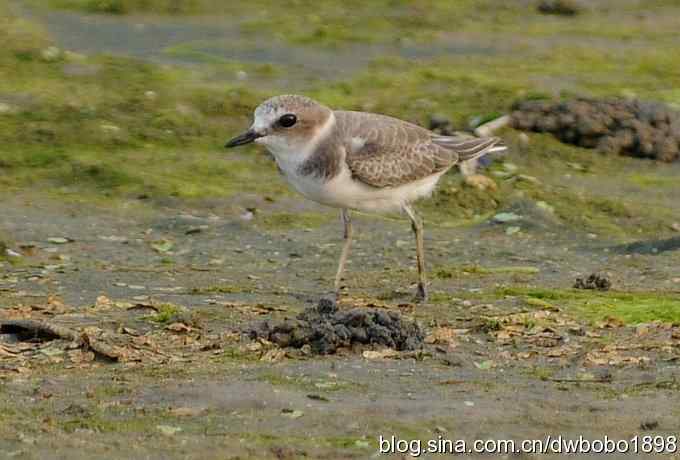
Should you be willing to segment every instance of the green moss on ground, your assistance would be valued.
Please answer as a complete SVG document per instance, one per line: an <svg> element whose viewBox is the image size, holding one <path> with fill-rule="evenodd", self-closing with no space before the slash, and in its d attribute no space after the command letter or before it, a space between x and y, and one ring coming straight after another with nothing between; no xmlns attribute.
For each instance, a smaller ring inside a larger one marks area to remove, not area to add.
<svg viewBox="0 0 680 460"><path fill-rule="evenodd" d="M512 287L500 289L497 293L501 295L507 295L523 297L532 305L532 298L547 302L579 317L584 318L594 323L611 317L622 321L627 324L636 324L657 321L668 323L680 323L680 295L675 293L653 292L625 292L611 291L603 292L599 291L567 289L529 288Z"/></svg>

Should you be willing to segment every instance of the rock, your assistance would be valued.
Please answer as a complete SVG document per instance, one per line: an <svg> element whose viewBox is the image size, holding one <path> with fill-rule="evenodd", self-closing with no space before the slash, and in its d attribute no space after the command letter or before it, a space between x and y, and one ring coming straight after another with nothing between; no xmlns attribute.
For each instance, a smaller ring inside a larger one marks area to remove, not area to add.
<svg viewBox="0 0 680 460"><path fill-rule="evenodd" d="M503 212L497 214L493 217L493 221L497 223L505 223L517 221L521 219L521 216L511 212Z"/></svg>
<svg viewBox="0 0 680 460"><path fill-rule="evenodd" d="M156 92L151 90L147 90L144 94L145 98L152 101L156 100L158 98L158 94Z"/></svg>
<svg viewBox="0 0 680 460"><path fill-rule="evenodd" d="M676 222L672 224L671 224L670 228L675 231L678 232L680 232L680 222Z"/></svg>
<svg viewBox="0 0 680 460"><path fill-rule="evenodd" d="M510 236L519 232L520 232L521 228L517 226L511 226L507 228L506 227L505 234L509 236Z"/></svg>
<svg viewBox="0 0 680 460"><path fill-rule="evenodd" d="M492 178L479 174L473 174L475 175L466 176L463 182L467 185L475 188L482 191L488 191L495 192L498 188L496 182Z"/></svg>

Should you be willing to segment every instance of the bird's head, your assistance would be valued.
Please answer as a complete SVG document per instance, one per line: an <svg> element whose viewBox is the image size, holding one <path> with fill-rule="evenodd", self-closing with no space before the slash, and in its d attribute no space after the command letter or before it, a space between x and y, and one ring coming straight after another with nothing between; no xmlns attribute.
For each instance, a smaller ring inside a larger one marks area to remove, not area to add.
<svg viewBox="0 0 680 460"><path fill-rule="evenodd" d="M305 146L310 145L320 132L328 123L332 116L332 111L327 107L305 96L293 95L283 95L270 98L258 106L255 111L253 124L246 132L228 141L225 147L230 148L254 142L264 145L274 154L296 152L303 152Z"/></svg>

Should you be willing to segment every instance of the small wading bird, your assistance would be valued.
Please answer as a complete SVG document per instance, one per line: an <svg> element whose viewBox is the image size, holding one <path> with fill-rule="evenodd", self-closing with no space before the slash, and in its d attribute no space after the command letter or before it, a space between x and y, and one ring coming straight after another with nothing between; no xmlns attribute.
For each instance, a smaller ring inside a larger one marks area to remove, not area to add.
<svg viewBox="0 0 680 460"><path fill-rule="evenodd" d="M419 126L394 118L377 114L349 111L335 111L307 97L296 95L280 95L267 100L255 109L253 125L244 133L230 140L225 146L229 148L254 142L264 145L274 157L282 174L299 193L316 202L341 209L341 217L344 224L344 242L334 283L335 297L339 297L340 283L351 246L352 234L350 210L377 212L403 211L409 218L415 235L419 278L416 299L423 302L427 298L422 222L412 207L414 200L430 195L441 176L459 162L478 158L488 153L506 150L499 138L471 138L459 136L441 136Z"/></svg>

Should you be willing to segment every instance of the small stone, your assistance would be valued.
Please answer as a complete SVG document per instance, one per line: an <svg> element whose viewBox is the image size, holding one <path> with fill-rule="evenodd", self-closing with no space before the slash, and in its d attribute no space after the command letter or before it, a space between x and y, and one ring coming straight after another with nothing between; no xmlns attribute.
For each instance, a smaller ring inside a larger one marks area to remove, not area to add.
<svg viewBox="0 0 680 460"><path fill-rule="evenodd" d="M465 406L470 407L474 407L475 405L475 403L471 401L464 401Z"/></svg>
<svg viewBox="0 0 680 460"><path fill-rule="evenodd" d="M518 138L518 142L521 149L527 149L530 143L530 139L529 137L526 133L523 132L519 134Z"/></svg>
<svg viewBox="0 0 680 460"><path fill-rule="evenodd" d="M169 437L173 436L178 433L182 431L182 428L173 426L165 425L157 425L156 429L162 434Z"/></svg>
<svg viewBox="0 0 680 460"><path fill-rule="evenodd" d="M518 180L519 180L531 183L535 185L540 185L541 181L537 178L533 176L521 174L520 174L516 176Z"/></svg>
<svg viewBox="0 0 680 460"><path fill-rule="evenodd" d="M14 110L12 106L6 103L2 102L0 102L0 115L9 114L13 112Z"/></svg>
<svg viewBox="0 0 680 460"><path fill-rule="evenodd" d="M248 79L248 73L242 70L240 70L236 72L236 79L240 81L243 81Z"/></svg>
<svg viewBox="0 0 680 460"><path fill-rule="evenodd" d="M61 56L61 50L58 48L54 46L49 46L49 47L41 51L41 56L44 60L49 62L58 60Z"/></svg>
<svg viewBox="0 0 680 460"><path fill-rule="evenodd" d="M106 132L111 133L117 133L121 131L121 128L115 125L107 123L104 123L100 125L100 129Z"/></svg>
<svg viewBox="0 0 680 460"><path fill-rule="evenodd" d="M22 254L19 253L8 248L5 251L6 256L10 257L14 257L17 258L22 257Z"/></svg>
<svg viewBox="0 0 680 460"><path fill-rule="evenodd" d="M494 222L499 223L505 223L517 221L521 219L521 216L511 212L503 212L496 214L493 218Z"/></svg>
<svg viewBox="0 0 680 460"><path fill-rule="evenodd" d="M505 230L505 234L509 236L513 235L519 232L520 232L521 228L517 226L510 226Z"/></svg>
<svg viewBox="0 0 680 460"><path fill-rule="evenodd" d="M493 192L497 190L497 184L493 179L483 175L479 174L475 174L465 177L465 184L472 187L482 191L489 191Z"/></svg>
<svg viewBox="0 0 680 460"><path fill-rule="evenodd" d="M676 222L672 224L671 224L670 228L675 231L678 232L680 232L680 222Z"/></svg>
<svg viewBox="0 0 680 460"><path fill-rule="evenodd" d="M144 95L146 99L151 100L153 100L152 101L157 99L158 95L155 91L149 90L147 91L145 91Z"/></svg>
<svg viewBox="0 0 680 460"><path fill-rule="evenodd" d="M145 286L139 285L128 285L128 288L132 290L145 290L146 288Z"/></svg>
<svg viewBox="0 0 680 460"><path fill-rule="evenodd" d="M72 239L64 237L51 237L47 239L48 242L54 244L65 244L73 241Z"/></svg>

